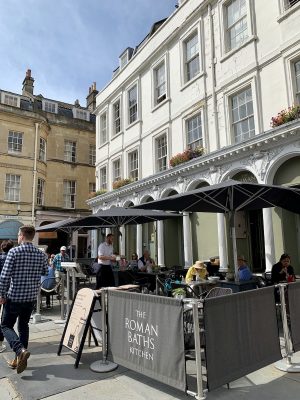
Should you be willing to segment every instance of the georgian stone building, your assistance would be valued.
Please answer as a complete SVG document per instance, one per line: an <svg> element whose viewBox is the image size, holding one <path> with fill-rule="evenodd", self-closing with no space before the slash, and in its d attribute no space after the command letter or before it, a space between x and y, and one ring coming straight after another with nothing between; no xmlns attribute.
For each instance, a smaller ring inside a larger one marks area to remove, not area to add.
<svg viewBox="0 0 300 400"><path fill-rule="evenodd" d="M77 99L74 105L46 98L41 95L34 95L34 80L29 69L24 80L22 94L0 90L1 97L0 108L0 184L2 188L0 195L0 240L9 238L17 241L18 226L30 223L38 226L68 218L85 215L89 209L86 202L89 193L95 191L95 118L93 111L95 104L96 89L95 84L91 87L87 99L87 107L81 107ZM49 251L57 251L62 244L67 244L68 239L66 234L53 232L36 235L36 244L49 246ZM74 235L74 244L80 253L86 251L88 234Z"/></svg>
<svg viewBox="0 0 300 400"><path fill-rule="evenodd" d="M300 0L277 0L270 5L258 0L182 0L172 15L154 25L149 34L135 49L128 48L121 54L118 67L114 72L112 79L98 95L96 101L96 189L107 189L107 192L88 201L94 211L119 205L130 206L223 181L229 178L272 184L287 185L300 185L300 120L296 119L272 128L270 122L280 111L300 102ZM227 230L223 215L195 213L183 215L182 220L160 222L146 226L127 229L122 251L128 253L136 249L140 255L144 247L149 247L159 263L169 265L189 265L196 260L219 254L223 267L228 264ZM300 273L300 217L281 209L266 209L257 211L239 213L237 224L237 251L246 257L254 271L268 270L284 251L290 253L295 270ZM205 150L204 154L172 168L169 161L175 154L202 146ZM113 182L129 177L133 182L113 191Z"/></svg>

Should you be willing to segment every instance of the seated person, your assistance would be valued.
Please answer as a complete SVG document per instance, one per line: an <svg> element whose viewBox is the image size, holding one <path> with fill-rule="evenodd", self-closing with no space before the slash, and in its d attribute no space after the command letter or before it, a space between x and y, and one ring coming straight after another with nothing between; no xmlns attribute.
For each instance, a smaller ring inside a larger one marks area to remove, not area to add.
<svg viewBox="0 0 300 400"><path fill-rule="evenodd" d="M186 283L189 283L194 280L194 276L196 280L201 279L206 279L207 275L207 271L204 262L200 261L196 261L194 265L190 267L186 275L185 280Z"/></svg>
<svg viewBox="0 0 300 400"><path fill-rule="evenodd" d="M136 272L138 269L138 257L137 253L132 253L131 260L130 260L128 265L128 269L134 271L132 272Z"/></svg>
<svg viewBox="0 0 300 400"><path fill-rule="evenodd" d="M48 269L48 274L46 275L41 276L41 289L43 289L50 290L54 288L56 284L55 274L55 270L53 266L49 264ZM50 293L46 292L44 292L46 299L46 307L49 308L50 308ZM49 279L49 278L53 278L54 279Z"/></svg>
<svg viewBox="0 0 300 400"><path fill-rule="evenodd" d="M127 261L125 256L123 255L120 256L119 266L119 270L122 271L126 270L128 265L128 261Z"/></svg>
<svg viewBox="0 0 300 400"><path fill-rule="evenodd" d="M93 261L92 266L92 270L94 274L97 274L98 270L99 271L101 264L98 263L98 257L96 257Z"/></svg>
<svg viewBox="0 0 300 400"><path fill-rule="evenodd" d="M151 273L152 271L152 266L156 264L154 263L153 259L150 256L150 255L149 251L145 249L143 253L143 255L138 261L138 270L141 272L147 272Z"/></svg>
<svg viewBox="0 0 300 400"><path fill-rule="evenodd" d="M207 273L208 271L208 276L218 276L219 274L220 263L220 259L217 257L210 257L209 262L206 263Z"/></svg>
<svg viewBox="0 0 300 400"><path fill-rule="evenodd" d="M246 263L246 261L243 256L239 256L237 260L238 264L238 267L239 281L247 281L252 279L252 273Z"/></svg>
<svg viewBox="0 0 300 400"><path fill-rule="evenodd" d="M271 275L271 279L273 284L277 284L281 282L294 282L295 280L294 268L291 265L291 259L289 255L287 254L282 254L280 258L279 262L273 265Z"/></svg>

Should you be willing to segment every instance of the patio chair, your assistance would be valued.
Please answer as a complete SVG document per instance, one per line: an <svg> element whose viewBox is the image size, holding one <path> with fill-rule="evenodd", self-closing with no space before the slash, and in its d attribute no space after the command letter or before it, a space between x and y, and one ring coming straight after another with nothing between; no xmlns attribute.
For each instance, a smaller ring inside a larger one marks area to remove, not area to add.
<svg viewBox="0 0 300 400"><path fill-rule="evenodd" d="M40 286L41 298L41 303L43 295L47 298L47 296L52 301L48 303L53 307L53 296L55 295L59 295L60 293L60 288L62 280L61 278L49 277L45 279L44 279Z"/></svg>
<svg viewBox="0 0 300 400"><path fill-rule="evenodd" d="M205 299L222 296L232 294L232 290L231 288L215 287L210 290L205 292L204 292L200 295L200 299Z"/></svg>

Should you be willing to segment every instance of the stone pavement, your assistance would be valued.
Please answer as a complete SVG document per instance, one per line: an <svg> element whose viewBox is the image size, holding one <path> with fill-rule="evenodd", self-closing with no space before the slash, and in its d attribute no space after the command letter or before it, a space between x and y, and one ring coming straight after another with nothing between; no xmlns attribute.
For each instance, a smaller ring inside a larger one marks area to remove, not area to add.
<svg viewBox="0 0 300 400"><path fill-rule="evenodd" d="M53 309L48 310L42 309L42 322L37 324L30 323L30 346L31 356L29 360L28 367L23 374L17 375L15 371L8 369L5 361L12 357L12 353L8 350L0 355L0 400L81 400L85 398L93 398L99 400L130 400L185 400L189 398L184 393L120 366L115 371L100 374L91 371L89 367L92 362L101 359L101 348L93 345L89 348L85 346L78 370L74 368L75 357L73 353L63 348L61 356L57 356L58 346L64 327L53 322L59 318L59 307L56 303ZM300 397L300 373L285 373L276 369L273 364L229 384L231 389L223 387L208 393L206 398L214 400L238 400L275 399L295 400ZM188 361L187 370L191 386L195 391L194 361ZM300 362L300 352L293 357L293 362Z"/></svg>

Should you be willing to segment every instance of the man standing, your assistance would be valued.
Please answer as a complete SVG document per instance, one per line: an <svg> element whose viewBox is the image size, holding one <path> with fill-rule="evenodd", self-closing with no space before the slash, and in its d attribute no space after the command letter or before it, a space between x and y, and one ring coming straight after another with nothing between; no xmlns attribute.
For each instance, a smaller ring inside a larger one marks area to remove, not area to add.
<svg viewBox="0 0 300 400"><path fill-rule="evenodd" d="M27 350L29 337L29 322L31 314L35 305L40 284L41 275L47 274L47 255L31 244L35 234L35 229L33 226L25 225L19 229L18 238L18 242L19 246L14 248L9 251L0 277L0 304L4 304L1 327L5 338L16 355L14 360L8 362L9 366L14 369L16 368L18 374L23 372L27 367L27 361L31 353ZM15 333L14 326L18 317L18 330L19 336Z"/></svg>
<svg viewBox="0 0 300 400"><path fill-rule="evenodd" d="M53 267L54 265L55 271L55 276L56 278L60 278L64 272L64 271L61 265L62 262L67 262L69 261L69 257L66 253L66 246L61 246L60 251L60 253L56 254L52 262Z"/></svg>
<svg viewBox="0 0 300 400"><path fill-rule="evenodd" d="M113 234L108 234L105 241L99 245L98 250L98 263L101 265L96 275L96 289L103 287L115 286L115 282L113 272L111 266L111 261L115 261L116 257L113 253Z"/></svg>

